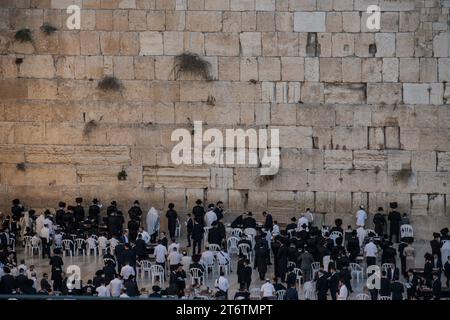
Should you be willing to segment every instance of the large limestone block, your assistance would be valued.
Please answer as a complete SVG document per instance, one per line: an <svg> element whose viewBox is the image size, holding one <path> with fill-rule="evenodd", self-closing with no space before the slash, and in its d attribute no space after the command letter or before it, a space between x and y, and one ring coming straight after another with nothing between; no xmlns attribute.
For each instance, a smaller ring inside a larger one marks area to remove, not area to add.
<svg viewBox="0 0 450 320"><path fill-rule="evenodd" d="M233 33L207 33L205 36L205 49L207 55L228 56L235 56L239 55L239 39L237 35Z"/></svg>
<svg viewBox="0 0 450 320"><path fill-rule="evenodd" d="M207 188L210 184L210 169L192 168L187 169L177 168L161 168L143 167L143 183L145 187L151 187L162 188L166 187L171 188Z"/></svg>
<svg viewBox="0 0 450 320"><path fill-rule="evenodd" d="M414 48L415 44L414 33L410 32L412 33L397 33L396 36L396 56L399 57L413 57L414 55Z"/></svg>
<svg viewBox="0 0 450 320"><path fill-rule="evenodd" d="M382 74L383 82L398 82L399 68L399 62L397 58L384 58L383 61L383 67Z"/></svg>
<svg viewBox="0 0 450 320"><path fill-rule="evenodd" d="M333 35L332 40L332 56L335 57L342 57L353 56L354 54L354 45L355 47L354 40L354 34L350 33L338 33Z"/></svg>
<svg viewBox="0 0 450 320"><path fill-rule="evenodd" d="M186 16L186 28L188 31L211 32L217 32L221 30L222 26L222 12L218 11L187 11Z"/></svg>
<svg viewBox="0 0 450 320"><path fill-rule="evenodd" d="M450 171L450 152L438 152L437 155L437 171Z"/></svg>
<svg viewBox="0 0 450 320"><path fill-rule="evenodd" d="M24 152L24 146L4 145L0 145L0 163L7 163L16 164L21 163L25 161Z"/></svg>
<svg viewBox="0 0 450 320"><path fill-rule="evenodd" d="M338 58L320 58L320 80L324 82L341 82L342 80L342 59Z"/></svg>
<svg viewBox="0 0 450 320"><path fill-rule="evenodd" d="M405 150L424 150L435 151L447 150L449 147L449 140L447 136L448 132L447 130L431 128L405 128L400 131L401 144Z"/></svg>
<svg viewBox="0 0 450 320"><path fill-rule="evenodd" d="M367 127L335 127L332 134L333 140L333 144L337 146L338 144L342 148L353 150L358 149L363 149L367 148L368 143L367 138Z"/></svg>
<svg viewBox="0 0 450 320"><path fill-rule="evenodd" d="M302 84L301 91L301 101L304 103L324 103L324 84L319 82L305 82Z"/></svg>
<svg viewBox="0 0 450 320"><path fill-rule="evenodd" d="M267 192L257 191L250 190L248 194L248 208L251 210L258 211L265 210L267 207Z"/></svg>
<svg viewBox="0 0 450 320"><path fill-rule="evenodd" d="M412 194L411 197L411 201L412 205L411 209L411 213L413 216L418 215L427 215L428 201L428 195L426 194Z"/></svg>
<svg viewBox="0 0 450 320"><path fill-rule="evenodd" d="M332 105L319 105L299 104L297 108L297 124L299 125L306 126L311 125L315 127L331 127L335 125L335 114L334 109Z"/></svg>
<svg viewBox="0 0 450 320"><path fill-rule="evenodd" d="M436 171L436 153L432 151L412 151L411 168L415 171ZM439 154L438 152L438 156L439 158Z"/></svg>
<svg viewBox="0 0 450 320"><path fill-rule="evenodd" d="M55 74L55 68L53 58L51 55L35 55L33 56L27 56L20 65L19 70L19 76L26 78L53 78Z"/></svg>
<svg viewBox="0 0 450 320"><path fill-rule="evenodd" d="M75 167L64 165L63 166L57 165L28 165L25 170L17 170L15 163L7 166L3 165L3 171L2 182L8 185L15 186L27 186L31 185L44 187L74 185L77 181L77 177Z"/></svg>
<svg viewBox="0 0 450 320"><path fill-rule="evenodd" d="M315 149L307 149L287 148L283 148L280 152L280 162L282 168L291 169L301 169L305 170L312 169L319 169L319 170L323 168L323 151Z"/></svg>
<svg viewBox="0 0 450 320"><path fill-rule="evenodd" d="M285 148L312 148L312 127L304 127L286 126L276 127L270 127L274 129L279 129L280 147Z"/></svg>
<svg viewBox="0 0 450 320"><path fill-rule="evenodd" d="M394 170L401 170L407 168L411 168L411 152L409 151L397 150L390 150L387 154L387 168L389 171Z"/></svg>
<svg viewBox="0 0 450 320"><path fill-rule="evenodd" d="M355 169L363 170L367 169L376 170L383 170L387 168L387 157L386 152L382 151L370 150L359 150L353 152L354 162L353 160Z"/></svg>
<svg viewBox="0 0 450 320"><path fill-rule="evenodd" d="M296 123L296 105L294 104L273 104L271 107L271 124L274 125L295 125Z"/></svg>
<svg viewBox="0 0 450 320"><path fill-rule="evenodd" d="M324 169L332 169L336 170L345 169L353 169L353 154L351 150L324 150Z"/></svg>
<svg viewBox="0 0 450 320"><path fill-rule="evenodd" d="M162 55L164 50L163 47L163 38L162 34L163 33L150 31L140 32L140 51L139 55Z"/></svg>
<svg viewBox="0 0 450 320"><path fill-rule="evenodd" d="M241 54L244 56L257 56L261 55L261 33L259 32L244 32L240 34L240 40Z"/></svg>
<svg viewBox="0 0 450 320"><path fill-rule="evenodd" d="M338 103L357 104L364 103L366 98L365 91L366 93L366 88L365 84L325 84L325 88L324 92L325 98L325 103Z"/></svg>
<svg viewBox="0 0 450 320"><path fill-rule="evenodd" d="M376 33L375 36L375 41L377 48L376 57L394 57L395 55L395 33Z"/></svg>
<svg viewBox="0 0 450 320"><path fill-rule="evenodd" d="M403 97L404 103L409 104L428 104L429 102L429 98L430 94L429 89L430 88L429 84L421 84L409 83L405 83L403 86Z"/></svg>
<svg viewBox="0 0 450 320"><path fill-rule="evenodd" d="M338 213L343 213L347 214L352 212L352 196L351 192L336 192L335 195L335 212Z"/></svg>
<svg viewBox="0 0 450 320"><path fill-rule="evenodd" d="M450 51L450 32L443 32L434 36L433 41L433 53L434 57L449 57Z"/></svg>
<svg viewBox="0 0 450 320"><path fill-rule="evenodd" d="M374 83L368 83L367 86L367 103L372 104L380 104L378 103L387 104L399 104L402 100L402 84L396 84Z"/></svg>
<svg viewBox="0 0 450 320"><path fill-rule="evenodd" d="M364 59L362 62L362 82L367 82L369 83L374 82L381 82L382 76L382 66L383 60L378 58L367 58L369 59Z"/></svg>
<svg viewBox="0 0 450 320"><path fill-rule="evenodd" d="M361 63L361 59L359 58L343 58L342 61L342 70L343 82L360 83L362 82L361 74L362 72Z"/></svg>
<svg viewBox="0 0 450 320"><path fill-rule="evenodd" d="M384 128L378 127L369 127L369 149L381 150L385 149L385 132Z"/></svg>
<svg viewBox="0 0 450 320"><path fill-rule="evenodd" d="M294 31L299 32L326 32L326 14L323 12L294 12Z"/></svg>

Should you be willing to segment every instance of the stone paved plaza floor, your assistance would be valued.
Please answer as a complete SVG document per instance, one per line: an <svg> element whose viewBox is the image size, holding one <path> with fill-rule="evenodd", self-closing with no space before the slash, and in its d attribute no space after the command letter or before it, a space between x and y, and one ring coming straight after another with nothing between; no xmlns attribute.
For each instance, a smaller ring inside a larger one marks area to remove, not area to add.
<svg viewBox="0 0 450 320"><path fill-rule="evenodd" d="M88 279L92 279L96 271L103 267L103 258L96 256L77 256L71 257L67 256L63 257L64 265L64 269L73 264L79 266L81 270L81 275L84 285ZM17 255L18 261L25 259L27 265L34 264L37 270L38 281L40 281L43 272L50 273L49 259L43 259L36 254L33 256L25 255L23 248L17 248ZM424 254L430 251L429 242L421 241L417 241L413 244L416 251L416 267L422 268L424 264ZM232 298L239 287L236 273L237 259L236 255L232 255L232 273L227 276L231 286L228 297ZM355 300L358 293L368 293L365 289L365 279L359 282L355 279L352 279L352 285L354 292L349 296L349 300ZM152 284L150 279L148 275L144 279L138 277L138 284L139 288L146 287L150 293ZM260 288L263 282L259 280L258 272L253 269L251 288ZM217 273L213 276L209 276L206 280L206 285L213 289L214 286L214 280L217 279ZM268 267L267 277L273 277L273 265ZM304 294L303 290L299 290L299 295L300 299L304 299ZM186 244L182 239L181 244L181 249L185 248ZM190 283L189 277L186 282L188 287ZM168 287L168 281L162 287ZM191 248L188 248L188 253L191 254ZM270 261L273 262L273 256ZM400 265L399 260L397 265Z"/></svg>

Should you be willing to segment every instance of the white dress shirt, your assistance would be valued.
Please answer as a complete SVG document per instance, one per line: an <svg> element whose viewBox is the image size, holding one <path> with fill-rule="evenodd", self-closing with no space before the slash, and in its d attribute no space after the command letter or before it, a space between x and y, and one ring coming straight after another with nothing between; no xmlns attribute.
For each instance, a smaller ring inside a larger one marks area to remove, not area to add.
<svg viewBox="0 0 450 320"><path fill-rule="evenodd" d="M337 300L347 300L348 294L348 290L346 286L344 285L342 285L339 291L339 296L338 294Z"/></svg>
<svg viewBox="0 0 450 320"><path fill-rule="evenodd" d="M211 210L205 214L205 226L208 227L212 227L212 223L217 220L217 216L215 212Z"/></svg>
<svg viewBox="0 0 450 320"><path fill-rule="evenodd" d="M273 285L269 282L267 282L261 286L261 290L259 291L263 292L263 297L273 297L275 293L275 289Z"/></svg>
<svg viewBox="0 0 450 320"><path fill-rule="evenodd" d="M202 261L206 264L204 265L209 265L213 264L214 260L214 254L211 250L207 250L203 252L201 256L201 261Z"/></svg>
<svg viewBox="0 0 450 320"><path fill-rule="evenodd" d="M123 281L117 278L111 280L110 284L109 284L111 296L114 297L119 297L121 292L121 290L123 287Z"/></svg>
<svg viewBox="0 0 450 320"><path fill-rule="evenodd" d="M173 251L169 254L168 259L169 265L176 265L180 263L181 263L182 255L176 251Z"/></svg>
<svg viewBox="0 0 450 320"><path fill-rule="evenodd" d="M110 292L108 288L103 284L104 285L99 286L96 290L97 294L98 292L98 297L110 297Z"/></svg>
<svg viewBox="0 0 450 320"><path fill-rule="evenodd" d="M140 234L142 235L142 239L146 242L147 245L150 242L151 238L151 237L147 231L143 230Z"/></svg>
<svg viewBox="0 0 450 320"><path fill-rule="evenodd" d="M378 250L376 245L372 242L370 242L366 244L364 248L364 252L366 257L376 257L377 253Z"/></svg>
<svg viewBox="0 0 450 320"><path fill-rule="evenodd" d="M367 212L361 209L359 210L358 210L356 214L357 222L356 221L357 226L361 226L364 227L366 219L367 219Z"/></svg>
<svg viewBox="0 0 450 320"><path fill-rule="evenodd" d="M302 226L304 223L307 227L309 222L307 218L303 217L301 217L298 221L297 228L301 230L303 229Z"/></svg>
<svg viewBox="0 0 450 320"><path fill-rule="evenodd" d="M40 236L41 238L45 238L47 241L48 244L50 237L50 231L48 227L43 227L40 232Z"/></svg>
<svg viewBox="0 0 450 320"><path fill-rule="evenodd" d="M223 291L226 292L228 291L230 286L228 280L228 279L223 276L220 276L218 280L218 288Z"/></svg>
<svg viewBox="0 0 450 320"><path fill-rule="evenodd" d="M129 265L126 265L122 267L120 274L125 280L129 278L131 274L132 275L135 276L135 272L133 268Z"/></svg>
<svg viewBox="0 0 450 320"><path fill-rule="evenodd" d="M157 263L164 263L166 260L167 251L166 247L161 244L159 244L154 248L155 259Z"/></svg>
<svg viewBox="0 0 450 320"><path fill-rule="evenodd" d="M180 244L178 243L171 243L168 247L167 251L170 253L173 251L173 248L177 248L177 252L179 252L179 250Z"/></svg>

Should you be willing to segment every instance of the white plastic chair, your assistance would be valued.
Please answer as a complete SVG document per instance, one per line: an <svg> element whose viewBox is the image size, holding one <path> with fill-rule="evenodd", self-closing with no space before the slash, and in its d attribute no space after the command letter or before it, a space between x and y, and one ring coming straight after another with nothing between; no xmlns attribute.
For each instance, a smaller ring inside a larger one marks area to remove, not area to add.
<svg viewBox="0 0 450 320"><path fill-rule="evenodd" d="M314 262L311 264L312 274L313 280L316 274L320 269L320 262Z"/></svg>
<svg viewBox="0 0 450 320"><path fill-rule="evenodd" d="M208 244L209 250L213 252L214 254L214 255L221 249L219 245L215 244Z"/></svg>
<svg viewBox="0 0 450 320"><path fill-rule="evenodd" d="M202 272L202 270L198 268L191 268L189 271L189 273L191 277L191 284L194 285L196 280L201 284L205 284L205 279L204 272Z"/></svg>
<svg viewBox="0 0 450 320"><path fill-rule="evenodd" d="M366 236L369 236L371 234L375 234L375 236L379 236L378 235L373 229L365 229L366 233Z"/></svg>
<svg viewBox="0 0 450 320"><path fill-rule="evenodd" d="M104 255L106 253L108 244L108 240L104 241L99 241L98 243L98 247L99 255Z"/></svg>
<svg viewBox="0 0 450 320"><path fill-rule="evenodd" d="M246 256L246 258L250 260L250 263L252 263L252 253L250 245L246 243L242 243L238 245L238 247L239 251L243 253L242 254Z"/></svg>
<svg viewBox="0 0 450 320"><path fill-rule="evenodd" d="M160 265L154 264L156 265L151 265L150 270L151 268L151 276L152 286L155 282L155 278L158 277L160 285L163 285L164 281L164 268Z"/></svg>
<svg viewBox="0 0 450 320"><path fill-rule="evenodd" d="M236 237L232 236L227 239L227 246L228 252L230 255L236 253L234 254L239 254L238 241L240 240Z"/></svg>
<svg viewBox="0 0 450 320"><path fill-rule="evenodd" d="M304 295L306 300L314 300L316 295L315 286L315 282L313 281L308 281L304 283Z"/></svg>
<svg viewBox="0 0 450 320"><path fill-rule="evenodd" d="M378 300L382 300L387 301L387 300L391 300L393 299L389 296L380 296L379 295Z"/></svg>
<svg viewBox="0 0 450 320"><path fill-rule="evenodd" d="M356 300L371 300L370 296L364 293L361 293L356 295Z"/></svg>
<svg viewBox="0 0 450 320"><path fill-rule="evenodd" d="M30 236L24 236L23 241L24 245L24 249L25 253L27 253L31 251L31 243L32 237Z"/></svg>
<svg viewBox="0 0 450 320"><path fill-rule="evenodd" d="M261 298L261 289L259 288L251 288L250 291L250 299L256 300L254 299L260 300Z"/></svg>
<svg viewBox="0 0 450 320"><path fill-rule="evenodd" d="M333 240L335 247L336 245L336 239L340 237L342 237L342 233L338 231L333 231L332 233L331 231L330 238L332 240Z"/></svg>
<svg viewBox="0 0 450 320"><path fill-rule="evenodd" d="M400 227L400 230L401 238L408 237L413 237L413 227L409 224L405 224Z"/></svg>
<svg viewBox="0 0 450 320"><path fill-rule="evenodd" d="M176 222L175 237L180 238L181 236L181 225L179 219L177 219Z"/></svg>
<svg viewBox="0 0 450 320"><path fill-rule="evenodd" d="M352 277L355 273L356 274L357 282L360 282L360 276L362 280L363 276L363 267L360 265L356 263L350 263L350 268Z"/></svg>
<svg viewBox="0 0 450 320"><path fill-rule="evenodd" d="M73 249L73 241L68 239L63 239L65 240L62 240L63 251L63 255L65 258L67 250L69 252L71 257L73 256L72 247Z"/></svg>
<svg viewBox="0 0 450 320"><path fill-rule="evenodd" d="M87 252L89 256L93 250L94 253L94 256L97 256L98 249L96 240L94 239L96 238L91 238L86 241L87 247Z"/></svg>
<svg viewBox="0 0 450 320"><path fill-rule="evenodd" d="M152 264L150 261L146 260L141 260L139 263L139 270L141 274L141 277L143 280L147 272L149 277L150 278L152 274L152 268L151 270Z"/></svg>
<svg viewBox="0 0 450 320"><path fill-rule="evenodd" d="M82 246L86 244L86 240L80 238L76 238L78 239L75 239L75 252L78 254L80 251L81 249L82 255L86 255L86 250Z"/></svg>
<svg viewBox="0 0 450 320"><path fill-rule="evenodd" d="M329 232L329 228L325 227L322 227L321 231L322 237L325 237L325 234Z"/></svg>
<svg viewBox="0 0 450 320"><path fill-rule="evenodd" d="M252 228L248 228L244 229L244 234L248 235L249 236L255 237L257 234L257 233L256 229Z"/></svg>
<svg viewBox="0 0 450 320"><path fill-rule="evenodd" d="M384 263L383 265L382 263L381 269L382 271L386 271L387 274L388 270L388 268L389 270L390 268L392 273L395 269L395 265L391 263Z"/></svg>
<svg viewBox="0 0 450 320"><path fill-rule="evenodd" d="M217 267L218 265L218 274L220 274L221 270L223 270L225 274L225 275L229 275L228 274L230 270L230 265L229 261L228 263L222 263L218 262Z"/></svg>
<svg viewBox="0 0 450 320"><path fill-rule="evenodd" d="M298 286L300 287L302 283L303 279L303 277L302 272L300 268L294 268L293 271L296 275L296 277L298 282Z"/></svg>
<svg viewBox="0 0 450 320"><path fill-rule="evenodd" d="M36 249L37 250L40 257L41 253L41 249L42 251L41 244L41 240L37 238L32 238L31 241L31 252L30 250L31 255L33 255Z"/></svg>
<svg viewBox="0 0 450 320"><path fill-rule="evenodd" d="M231 235L235 237L240 238L242 234L242 230L238 228L234 228L233 230L232 228Z"/></svg>
<svg viewBox="0 0 450 320"><path fill-rule="evenodd" d="M288 237L291 239L293 237L293 233L297 232L296 231L295 229L290 229L286 232L288 233Z"/></svg>
<svg viewBox="0 0 450 320"><path fill-rule="evenodd" d="M286 294L286 290L279 290L275 292L276 297L277 295L277 300L284 300L285 294Z"/></svg>

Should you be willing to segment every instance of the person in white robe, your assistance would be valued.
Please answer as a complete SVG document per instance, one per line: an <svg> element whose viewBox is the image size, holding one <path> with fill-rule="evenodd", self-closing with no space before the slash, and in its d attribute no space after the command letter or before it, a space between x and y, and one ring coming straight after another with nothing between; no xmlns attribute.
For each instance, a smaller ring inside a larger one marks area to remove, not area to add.
<svg viewBox="0 0 450 320"><path fill-rule="evenodd" d="M146 220L147 222L147 230L151 237L151 242L155 242L155 241L160 229L160 219L158 211L153 207L152 206L148 212Z"/></svg>

